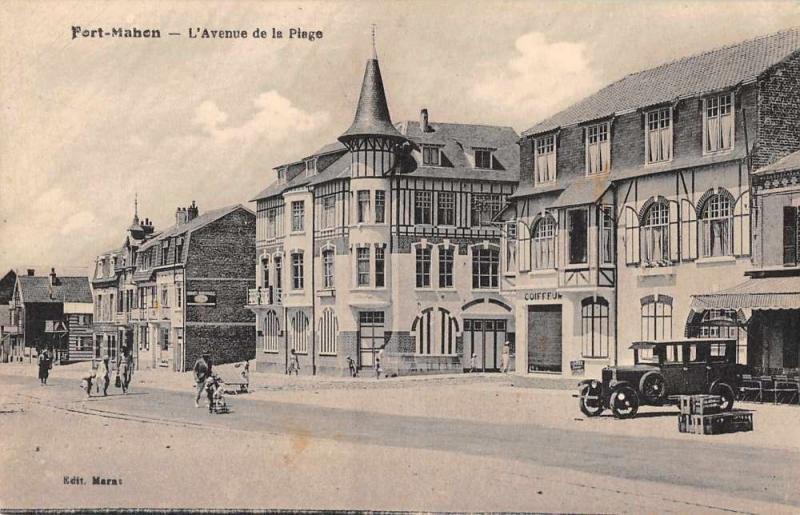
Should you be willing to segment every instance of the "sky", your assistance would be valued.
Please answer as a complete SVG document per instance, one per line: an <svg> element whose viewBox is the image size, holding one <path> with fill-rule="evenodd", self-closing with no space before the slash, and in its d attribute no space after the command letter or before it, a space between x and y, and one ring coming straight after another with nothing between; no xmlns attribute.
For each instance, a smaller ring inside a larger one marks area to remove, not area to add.
<svg viewBox="0 0 800 515"><path fill-rule="evenodd" d="M38 1L22 3L15 0L0 5L0 270L34 268L41 274L54 267L63 274L85 275L99 253L121 246L138 197L140 218L150 218L158 230L174 224L175 209L196 200L201 212L239 202L253 209L250 199L274 180L274 166L304 157L337 138L352 122L366 60L371 54L371 26L376 26L376 45L393 121L418 120L420 108L428 108L431 121L505 125L520 132L607 84L631 73L684 56L800 25L800 2L554 2L485 1L481 3L420 1L392 2L100 2ZM162 39L71 38L73 25L86 29L122 27L159 28ZM188 28L237 30L280 29L284 39L189 39ZM323 37L314 41L287 38L289 29L323 31Z"/></svg>

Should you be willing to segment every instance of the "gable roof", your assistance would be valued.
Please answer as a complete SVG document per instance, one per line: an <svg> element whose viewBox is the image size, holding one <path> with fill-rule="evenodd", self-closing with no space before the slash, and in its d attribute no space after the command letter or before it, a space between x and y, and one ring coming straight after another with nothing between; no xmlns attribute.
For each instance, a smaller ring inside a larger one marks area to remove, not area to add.
<svg viewBox="0 0 800 515"><path fill-rule="evenodd" d="M616 113L621 113L729 88L755 80L760 75L800 50L800 26L787 30L676 60L654 68L628 75L523 132L523 137L546 132L559 128L608 117Z"/></svg>
<svg viewBox="0 0 800 515"><path fill-rule="evenodd" d="M149 240L140 247L139 252L145 251L153 246L157 243L173 236L191 232L201 228L239 209L243 209L249 213L253 214L253 212L240 204L229 206L209 211L198 216L189 222L179 225L174 225L161 232L159 235Z"/></svg>
<svg viewBox="0 0 800 515"><path fill-rule="evenodd" d="M754 173L761 174L774 173L786 171L800 170L800 151L788 155L771 164L761 168Z"/></svg>
<svg viewBox="0 0 800 515"><path fill-rule="evenodd" d="M57 277L56 285L50 286L50 277L32 276L18 276L17 280L20 290L22 301L26 303L93 303L88 277Z"/></svg>

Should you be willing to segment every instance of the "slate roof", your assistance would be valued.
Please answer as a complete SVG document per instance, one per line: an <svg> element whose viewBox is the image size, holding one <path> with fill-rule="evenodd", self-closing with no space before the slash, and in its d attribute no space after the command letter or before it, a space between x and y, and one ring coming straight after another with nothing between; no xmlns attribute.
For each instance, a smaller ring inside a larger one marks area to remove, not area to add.
<svg viewBox="0 0 800 515"><path fill-rule="evenodd" d="M93 303L88 277L57 277L56 285L50 286L50 276L26 276L18 276L18 282L20 289L23 303L60 303L64 302L77 303Z"/></svg>
<svg viewBox="0 0 800 515"><path fill-rule="evenodd" d="M392 123L386 98L377 56L373 56L366 64L361 90L353 123L338 139L342 142L362 136L373 136L378 135L390 138L403 139L401 135Z"/></svg>
<svg viewBox="0 0 800 515"><path fill-rule="evenodd" d="M179 225L174 225L163 231L157 236L149 240L140 247L139 252L145 251L155 245L156 243L173 236L191 232L211 223L239 209L244 209L252 214L252 211L240 204L229 206L205 212L189 222Z"/></svg>
<svg viewBox="0 0 800 515"><path fill-rule="evenodd" d="M776 173L786 171L800 170L800 151L788 155L779 160L756 171L755 174L761 174Z"/></svg>
<svg viewBox="0 0 800 515"><path fill-rule="evenodd" d="M800 50L800 26L787 30L676 60L657 67L629 75L575 104L523 132L523 137L546 132L562 127L578 124L645 107L733 87L754 80L763 73Z"/></svg>

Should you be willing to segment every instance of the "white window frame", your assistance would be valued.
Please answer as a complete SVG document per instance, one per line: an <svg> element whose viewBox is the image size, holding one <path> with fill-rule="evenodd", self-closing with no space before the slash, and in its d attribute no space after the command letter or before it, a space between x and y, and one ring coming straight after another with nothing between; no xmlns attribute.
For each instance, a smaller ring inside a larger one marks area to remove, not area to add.
<svg viewBox="0 0 800 515"><path fill-rule="evenodd" d="M414 193L414 221L415 225L432 225L434 213L433 204L433 192L426 190L416 190ZM418 220L418 212L422 209L427 209L428 215L428 221L422 221Z"/></svg>
<svg viewBox="0 0 800 515"><path fill-rule="evenodd" d="M301 291L304 289L304 277L305 271L304 254L301 252L294 252L290 254L291 277L291 284L292 290ZM296 262L296 258L299 258L298 262ZM298 274L298 267L300 273Z"/></svg>
<svg viewBox="0 0 800 515"><path fill-rule="evenodd" d="M446 226L451 227L456 225L456 203L455 192L447 191L437 192L436 207L436 224L440 226ZM447 223L440 219L445 217L440 216L444 210L442 209L444 199L449 198L447 201L449 204L448 212L449 211L451 220Z"/></svg>
<svg viewBox="0 0 800 515"><path fill-rule="evenodd" d="M371 195L370 190L357 190L356 195L356 221L360 224L366 224L370 223Z"/></svg>
<svg viewBox="0 0 800 515"><path fill-rule="evenodd" d="M431 246L416 245L414 254L415 272L415 289L429 289L432 287L433 265L433 250ZM421 259L423 253L427 253L427 261ZM425 284L425 279L427 276L427 284ZM425 263L427 263L427 270L425 267Z"/></svg>
<svg viewBox="0 0 800 515"><path fill-rule="evenodd" d="M671 261L670 256L670 235L669 204L665 201L658 201L650 205L645 213L640 229L640 239L642 247L642 263L647 266L652 266ZM656 238L660 239L661 247L661 256L654 256Z"/></svg>
<svg viewBox="0 0 800 515"><path fill-rule="evenodd" d="M361 288L372 287L372 253L369 247L356 247L356 258L355 262L356 268L356 273L355 277L356 281L356 287ZM362 271L360 266L365 263L366 265L366 271ZM362 276L366 276L366 281L362 283ZM364 261L362 254L366 254L366 260Z"/></svg>
<svg viewBox="0 0 800 515"><path fill-rule="evenodd" d="M602 122L585 127L585 168L587 176L592 176L603 175L609 173L611 169L611 122ZM598 156L603 167L597 170L592 170L591 149L596 146L598 152Z"/></svg>
<svg viewBox="0 0 800 515"><path fill-rule="evenodd" d="M534 163L534 186L537 186L556 183L557 177L557 164L556 141L556 135L552 134L535 138L533 143ZM543 179L540 177L542 173L540 160L547 164L546 177Z"/></svg>
<svg viewBox="0 0 800 515"><path fill-rule="evenodd" d="M312 177L316 174L317 166L317 158L313 158L305 161L305 167L306 177Z"/></svg>
<svg viewBox="0 0 800 515"><path fill-rule="evenodd" d="M443 245L438 247L437 252L437 284L439 289L454 289L454 284L455 259L456 253L456 247L453 245L445 246ZM449 273L445 273L446 267L442 265L446 264L445 263L443 258L449 254ZM442 280L449 278L449 284Z"/></svg>
<svg viewBox="0 0 800 515"><path fill-rule="evenodd" d="M494 153L492 149L484 148L475 148L473 151L474 164L474 168L479 169L486 169L488 170L493 169L494 163ZM479 153L483 153L488 154L488 166L479 166Z"/></svg>
<svg viewBox="0 0 800 515"><path fill-rule="evenodd" d="M305 229L305 202L301 200L302 201L291 201L291 229L293 233L302 233Z"/></svg>
<svg viewBox="0 0 800 515"><path fill-rule="evenodd" d="M672 107L663 107L650 110L644 113L645 164L654 164L668 162L672 160L674 155L673 124ZM661 152L660 158L656 159L651 159L651 135L656 132L659 148ZM666 140L668 147L666 151L664 149L664 144Z"/></svg>
<svg viewBox="0 0 800 515"><path fill-rule="evenodd" d="M497 290L500 284L501 266L501 259L500 250L496 245L485 246L480 244L475 246L471 247L471 289L476 290ZM480 258L484 252L490 252L496 254L496 260L492 259L485 261ZM488 265L488 273L483 274L481 267L484 264ZM484 277L488 278L489 284L485 286L481 284ZM492 273L492 269L496 267L496 273Z"/></svg>
<svg viewBox="0 0 800 515"><path fill-rule="evenodd" d="M727 256L734 256L733 246L734 232L733 226L734 218L734 206L735 202L726 194L722 190L707 198L701 207L701 211L698 220L700 225L698 233L700 240L700 254L702 258L720 257ZM726 225L724 234L725 238L723 242L725 248L722 253L716 254L710 250L713 236L712 233L714 225ZM726 206L722 206L721 202L725 202Z"/></svg>
<svg viewBox="0 0 800 515"><path fill-rule="evenodd" d="M704 98L702 103L703 107L703 125L702 129L703 145L703 154L705 155L729 152L734 149L735 141L735 98L733 92L729 92L711 96ZM724 115L720 112L725 105L729 110L731 131L730 134L730 148L724 148L720 147L715 149L709 147L709 141L710 121L716 119L720 131L718 134L721 141L717 142L721 144L724 137L721 131L722 119ZM725 97L729 97L729 103L721 103ZM709 111L716 109L716 115L710 115Z"/></svg>
<svg viewBox="0 0 800 515"><path fill-rule="evenodd" d="M386 194L385 190L375 190L374 213L374 223L379 224L386 224ZM379 197L381 201L379 204Z"/></svg>
<svg viewBox="0 0 800 515"><path fill-rule="evenodd" d="M421 145L422 161L423 166L441 166L441 148L436 145L426 145Z"/></svg>
<svg viewBox="0 0 800 515"><path fill-rule="evenodd" d="M531 270L551 270L556 268L557 226L554 216L547 214L538 219L534 225L533 232L530 239L531 251ZM548 259L546 262L539 257L543 255L546 249Z"/></svg>
<svg viewBox="0 0 800 515"><path fill-rule="evenodd" d="M335 267L335 253L334 249L329 247L322 250L322 269L323 289L329 290L334 289L335 285L334 281Z"/></svg>

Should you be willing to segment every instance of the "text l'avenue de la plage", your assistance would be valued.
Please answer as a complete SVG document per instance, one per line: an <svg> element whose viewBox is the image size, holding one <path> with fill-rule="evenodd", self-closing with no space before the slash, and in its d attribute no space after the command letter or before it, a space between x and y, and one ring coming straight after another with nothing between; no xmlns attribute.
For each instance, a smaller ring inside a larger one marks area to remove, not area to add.
<svg viewBox="0 0 800 515"><path fill-rule="evenodd" d="M71 28L71 39L161 39L173 37L185 37L189 39L282 39L316 41L322 39L324 35L322 30L312 30L296 27L286 29L273 27L255 28L251 30L243 29L221 29L201 27L190 27L184 31L163 31L159 28L119 27L106 28L102 27L89 28L73 24Z"/></svg>
<svg viewBox="0 0 800 515"><path fill-rule="evenodd" d="M90 481L86 481L83 476L74 475L72 476L63 476L63 485L80 486L88 485L97 486L119 486L123 484L123 478L113 478L98 476L92 476Z"/></svg>

